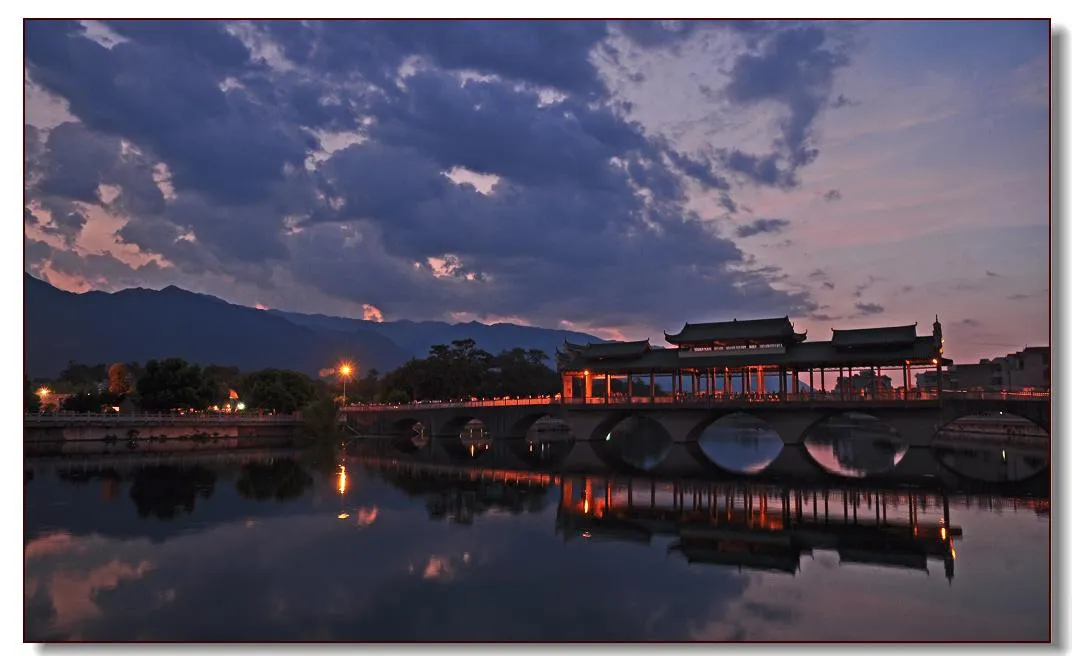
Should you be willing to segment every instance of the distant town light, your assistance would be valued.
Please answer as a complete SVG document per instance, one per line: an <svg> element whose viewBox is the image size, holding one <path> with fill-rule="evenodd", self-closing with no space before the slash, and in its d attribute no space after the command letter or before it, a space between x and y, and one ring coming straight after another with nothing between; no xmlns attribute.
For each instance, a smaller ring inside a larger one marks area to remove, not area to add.
<svg viewBox="0 0 1072 656"><path fill-rule="evenodd" d="M246 406L245 406L244 402L239 401L235 407L236 407L236 409L240 411L245 409Z"/></svg>
<svg viewBox="0 0 1072 656"><path fill-rule="evenodd" d="M50 389L46 387L42 387L37 390L37 394L40 398L44 399L51 393Z"/></svg>
<svg viewBox="0 0 1072 656"><path fill-rule="evenodd" d="M931 363L936 365L938 364L938 360L937 358L933 358Z"/></svg>

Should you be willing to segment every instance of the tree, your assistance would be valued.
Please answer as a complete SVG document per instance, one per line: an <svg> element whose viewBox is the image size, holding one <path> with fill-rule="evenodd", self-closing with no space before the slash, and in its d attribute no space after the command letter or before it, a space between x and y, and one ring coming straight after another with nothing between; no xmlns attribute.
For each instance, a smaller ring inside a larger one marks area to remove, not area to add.
<svg viewBox="0 0 1072 656"><path fill-rule="evenodd" d="M310 403L315 397L315 389L311 381L301 373L277 369L264 369L247 375L243 381L241 395L248 407L287 413L295 412Z"/></svg>
<svg viewBox="0 0 1072 656"><path fill-rule="evenodd" d="M180 358L169 358L161 361L149 360L145 366L145 372L136 385L139 406L145 410L156 410L161 411L186 408L195 409L202 409L211 404L211 399L206 396L207 390L200 367L190 364Z"/></svg>
<svg viewBox="0 0 1072 656"><path fill-rule="evenodd" d="M122 403L123 397L106 391L90 391L68 396L61 405L62 410L70 412L89 413L98 413L107 408L117 406Z"/></svg>
<svg viewBox="0 0 1072 656"><path fill-rule="evenodd" d="M126 364L122 363L113 363L108 370L108 391L112 394L117 396L124 397L133 391L133 379Z"/></svg>
<svg viewBox="0 0 1072 656"><path fill-rule="evenodd" d="M24 376L24 412L31 413L36 413L40 411L41 406L40 399L32 385L28 376Z"/></svg>
<svg viewBox="0 0 1072 656"><path fill-rule="evenodd" d="M96 392L106 383L108 375L107 366L103 364L89 366L80 364L70 360L68 365L60 374L56 381L55 392L74 393Z"/></svg>

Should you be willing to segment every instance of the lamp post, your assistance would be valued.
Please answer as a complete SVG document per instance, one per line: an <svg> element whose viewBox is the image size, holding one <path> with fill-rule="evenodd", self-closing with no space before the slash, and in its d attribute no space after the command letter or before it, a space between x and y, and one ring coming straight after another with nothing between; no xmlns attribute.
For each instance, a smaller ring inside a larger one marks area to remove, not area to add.
<svg viewBox="0 0 1072 656"><path fill-rule="evenodd" d="M338 372L343 382L343 405L346 406L346 383L354 368L348 363L343 363L338 368Z"/></svg>

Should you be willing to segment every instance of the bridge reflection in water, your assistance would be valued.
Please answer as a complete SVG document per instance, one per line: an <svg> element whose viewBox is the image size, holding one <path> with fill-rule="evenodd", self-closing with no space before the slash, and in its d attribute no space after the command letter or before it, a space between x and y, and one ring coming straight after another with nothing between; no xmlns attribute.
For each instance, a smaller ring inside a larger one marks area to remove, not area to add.
<svg viewBox="0 0 1072 656"><path fill-rule="evenodd" d="M940 562L950 583L955 575L956 543L964 538L962 528L951 523L951 507L1030 508L1041 514L1049 513L1049 499L1028 496L968 494L957 490L934 491L856 487L849 488L664 479L616 474L574 474L469 465L421 463L402 458L355 456L348 461L380 473L388 480L412 492L426 494L430 517L468 524L489 508L500 507L517 513L545 508L555 485L559 491L555 528L565 541L609 540L651 544L656 537L668 540L667 552L691 563L735 567L742 569L794 574L800 570L802 558L817 550L836 551L841 563L903 568L929 573L929 561Z"/></svg>

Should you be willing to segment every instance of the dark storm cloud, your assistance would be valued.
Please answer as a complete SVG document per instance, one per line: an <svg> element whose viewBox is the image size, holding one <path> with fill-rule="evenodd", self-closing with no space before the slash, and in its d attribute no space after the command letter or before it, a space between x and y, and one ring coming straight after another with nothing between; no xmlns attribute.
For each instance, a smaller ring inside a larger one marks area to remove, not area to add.
<svg viewBox="0 0 1072 656"><path fill-rule="evenodd" d="M708 156L682 153L630 120L604 86L591 57L609 32L602 22L501 23L468 21L444 23L274 21L231 28L209 21L183 32L153 21L111 25L126 41L108 49L88 38L78 23L27 21L26 64L34 82L66 100L79 122L53 131L46 143L27 129L27 168L39 181L35 192L43 202L98 201L100 183L121 190L108 208L129 220L117 236L147 253L157 253L183 272L227 273L241 282L270 285L273 267L288 266L296 280L341 298L371 303L395 315L440 316L451 311L520 316L541 321L661 323L692 318L699 306L727 313L807 312L815 308L809 296L771 288L781 273L757 268L733 243L687 209L685 178L717 193L720 205L735 213L727 173L787 187L793 170L779 170L779 155L749 155L733 150ZM764 67L781 72L773 59L799 56L810 82L793 87L778 77L768 91L736 85L734 98L746 105L767 97L793 103L823 86L816 55L793 41L762 46ZM362 142L306 162L321 145L310 129L360 132ZM488 196L443 176L454 167L501 178ZM235 34L252 43L268 39L288 58L283 71L258 58ZM91 264L120 277L129 275L105 260L61 261L61 265L88 272ZM165 199L152 175L161 162L167 166L175 196ZM743 228L753 234L782 230L784 219L763 219ZM637 26L630 37L655 48L662 37ZM51 229L77 234L78 217L68 212ZM758 45L768 40L750 25L729 25ZM449 260L452 271L435 275L428 258ZM698 25L677 30L678 41ZM561 92L552 98L539 90L549 87ZM485 77L463 80L458 71Z"/></svg>
<svg viewBox="0 0 1072 656"><path fill-rule="evenodd" d="M865 316L883 313L885 309L881 304L858 302L853 305L860 315L861 316Z"/></svg>
<svg viewBox="0 0 1072 656"><path fill-rule="evenodd" d="M91 130L127 138L169 163L176 189L196 189L221 202L249 202L267 193L270 185L283 179L285 165L300 167L316 139L300 131L299 126L282 122L274 112L240 88L221 90L226 71L213 68L219 46L214 39L209 57L192 56L168 38L160 45L154 37L158 30L128 30L128 40L109 49L87 38L80 27L56 26L50 21L26 21L26 56L30 73L38 84L69 101L71 111Z"/></svg>
<svg viewBox="0 0 1072 656"><path fill-rule="evenodd" d="M837 189L832 189L823 194L823 199L829 202L837 201L842 199L843 197L842 193Z"/></svg>
<svg viewBox="0 0 1072 656"><path fill-rule="evenodd" d="M849 56L836 47L831 48L827 34L821 26L809 25L776 32L766 40L758 53L746 53L739 56L732 67L725 95L732 101L743 105L768 101L778 102L787 108L789 116L780 124L782 135L776 146L779 156L786 160L787 166L779 175L774 175L773 165L768 163L762 167L738 165L733 169L743 173L752 173L755 180L767 184L796 185L795 171L815 160L819 151L814 141L812 126L820 111L828 101L835 72L849 63Z"/></svg>
<svg viewBox="0 0 1072 656"><path fill-rule="evenodd" d="M51 198L40 201L42 206L49 212L52 221L48 224L40 226L41 230L47 234L61 237L66 245L72 246L77 240L87 220L84 212L75 204L64 200Z"/></svg>
<svg viewBox="0 0 1072 656"><path fill-rule="evenodd" d="M334 21L307 21L305 25L290 21L269 21L266 28L290 60L326 73L345 75L356 69L372 82L391 87L394 74L408 55L424 57L446 70L473 70L583 95L603 95L607 91L588 55L591 49L608 35L603 21L484 21L480 20L442 21Z"/></svg>
<svg viewBox="0 0 1072 656"><path fill-rule="evenodd" d="M30 238L25 240L25 256L26 264L33 268L50 258L52 252L52 248L47 243Z"/></svg>
<svg viewBox="0 0 1072 656"><path fill-rule="evenodd" d="M791 222L784 219L777 219L761 218L755 220L750 223L739 226L736 231L737 236L743 238L765 233L778 233L785 229Z"/></svg>
<svg viewBox="0 0 1072 656"><path fill-rule="evenodd" d="M535 92L514 89L507 83L470 81L461 85L449 74L426 72L406 78L407 95L399 102L376 107L377 122L369 132L372 137L384 143L417 149L443 168L461 166L476 172L504 176L522 184L542 185L562 181L599 190L615 187L620 178L608 164L609 158L635 151L652 159L659 152L645 138L638 124L628 124L604 107L594 110L584 104L568 101L541 108Z"/></svg>

